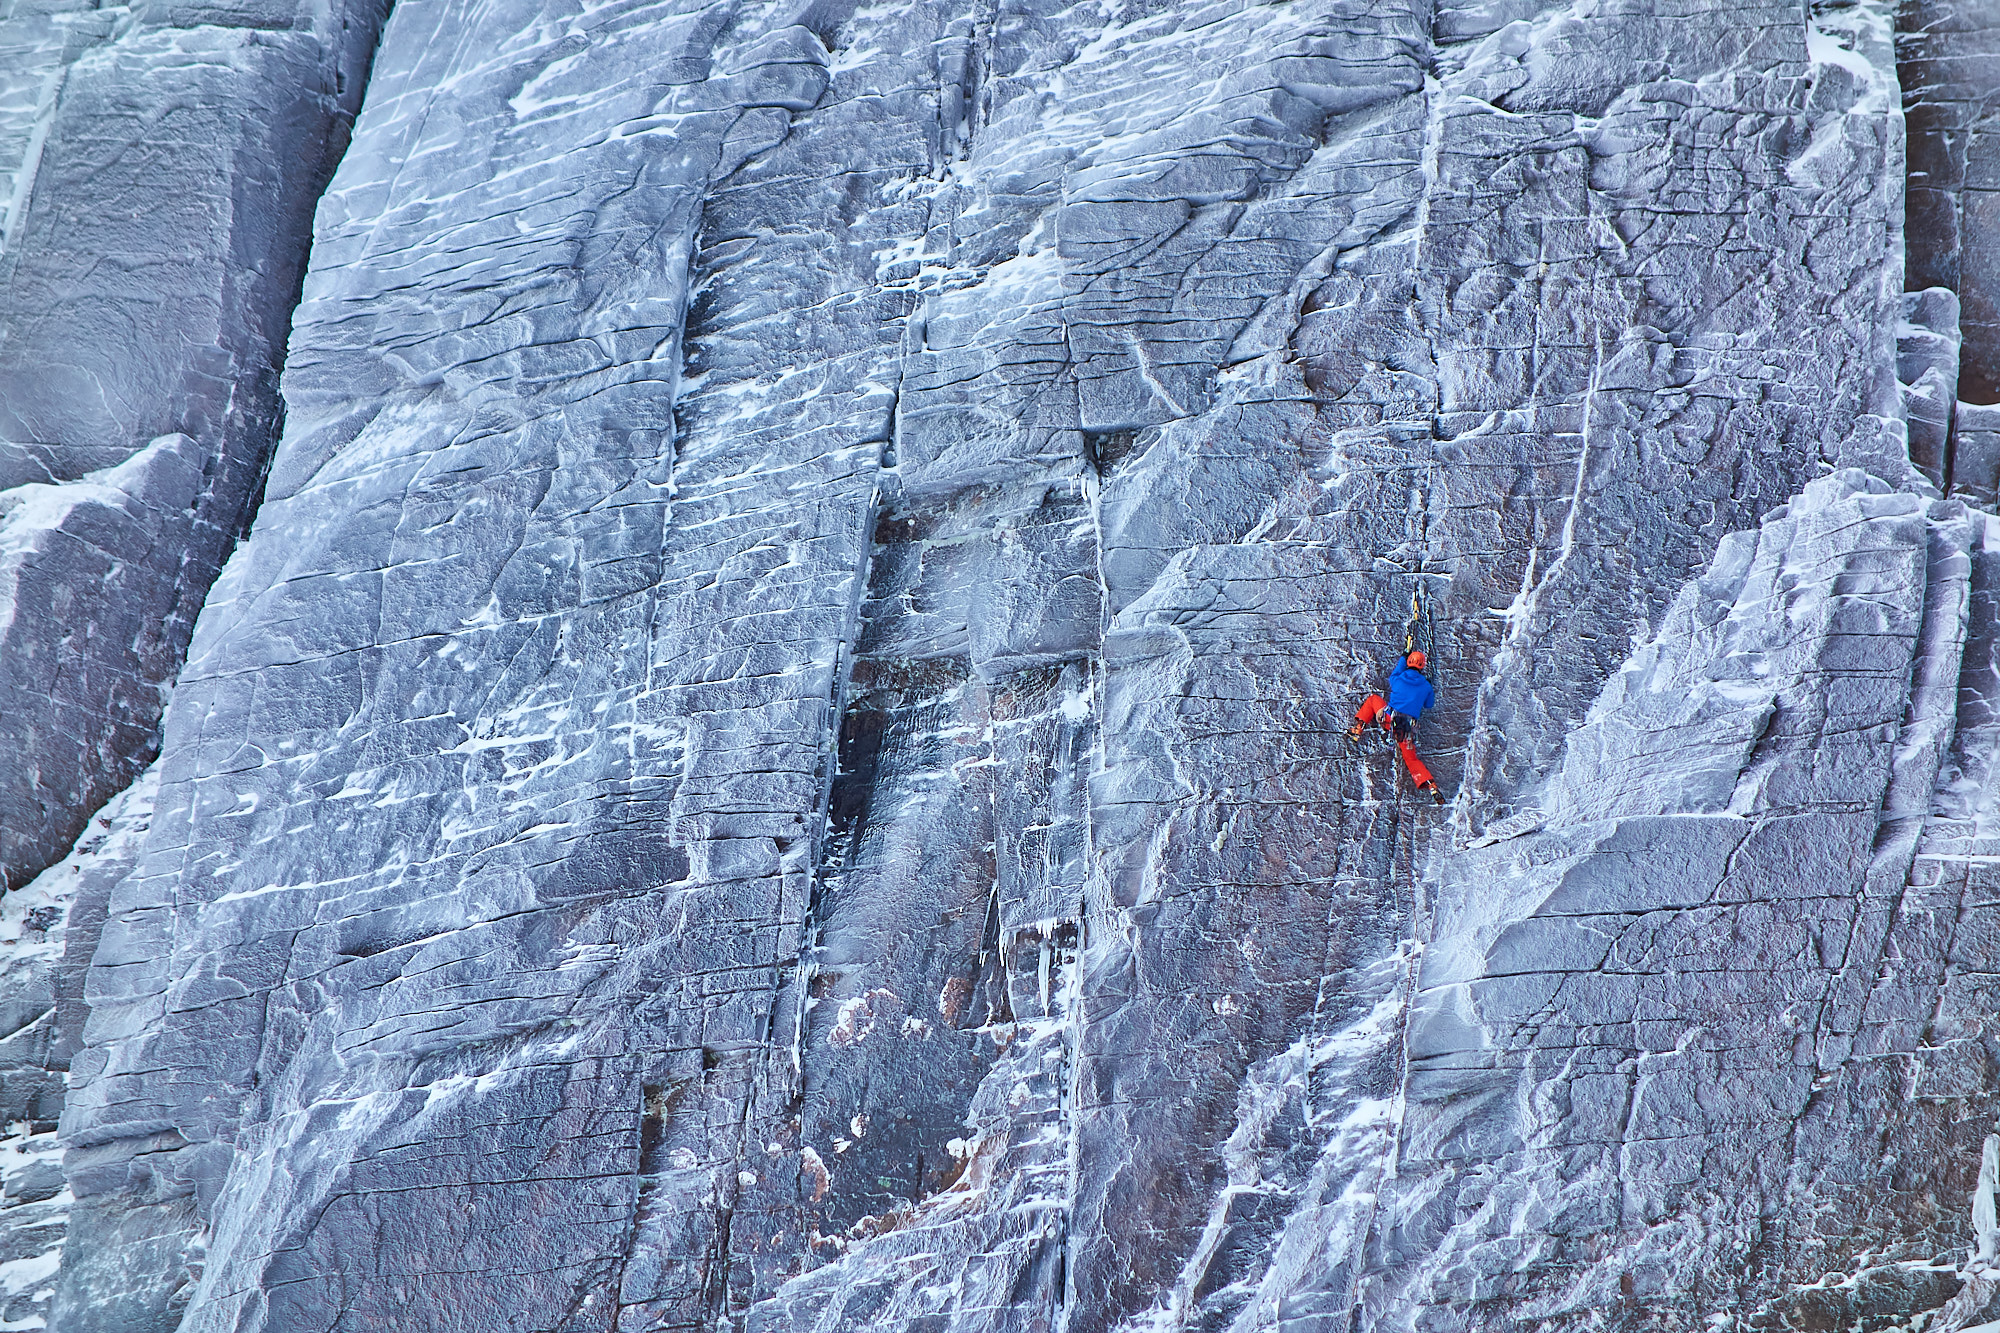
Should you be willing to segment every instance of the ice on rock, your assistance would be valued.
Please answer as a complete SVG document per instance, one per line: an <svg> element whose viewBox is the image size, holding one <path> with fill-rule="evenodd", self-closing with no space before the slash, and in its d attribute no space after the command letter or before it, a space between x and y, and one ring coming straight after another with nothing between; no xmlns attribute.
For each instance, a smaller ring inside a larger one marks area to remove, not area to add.
<svg viewBox="0 0 2000 1333"><path fill-rule="evenodd" d="M139 840L149 826L156 781L150 769L98 811L69 855L0 901L0 1119L0 1309L0 1327L39 1328L47 1322L75 1197L65 1178L56 1130L64 1093L64 1073L82 1040L84 977L100 928L112 883L130 867Z"/></svg>
<svg viewBox="0 0 2000 1333"><path fill-rule="evenodd" d="M1866 1248L1907 1259L1923 1253L1920 1238L1897 1236L1891 1143L1955 1144L1963 1132L1932 1104L1905 1101L1892 1053L1909 1049L1945 991L1909 974L1907 905L1917 839L1898 835L1909 791L1931 799L1954 712L1959 662L1978 530L1955 502L1926 500L1850 470L1818 480L1754 531L1733 537L1604 692L1550 782L1540 829L1442 861L1433 939L1415 983L1402 1169L1418 1179L1465 1182L1416 1199L1409 1225L1435 1232L1440 1243L1398 1275L1398 1288L1432 1301L1487 1299L1504 1271L1512 1300L1537 1317L1572 1317L1628 1294L1665 1308L1798 1312L1836 1299L1752 1286L1751 1236L1769 1264L1795 1263L1801 1286L1831 1267L1827 1238L1784 1206L1805 1188L1878 1228ZM1863 1136L1886 1146L1834 1163ZM1895 1006L1881 1002L1888 978L1906 988Z"/></svg>
<svg viewBox="0 0 2000 1333"><path fill-rule="evenodd" d="M143 766L186 633L199 604L201 586L181 573L181 556L198 544L204 459L198 442L179 434L161 437L115 466L63 483L28 483L0 493L0 704L0 746L18 759L0 771L0 865L32 870L46 848L73 836L78 814L96 809L107 785L124 786Z"/></svg>
<svg viewBox="0 0 2000 1333"><path fill-rule="evenodd" d="M0 595L0 752L0 882L16 888L64 855L94 811L144 769L156 749L161 709L209 584L252 513L279 423L277 380L317 199L358 105L383 7L377 0L299 5L277 0L162 0L102 7L63 0L29 0L0 9L0 511L6 511L8 586Z"/></svg>
<svg viewBox="0 0 2000 1333"><path fill-rule="evenodd" d="M1993 279L1987 242L1933 243L1986 225L1977 77L1956 54L1925 67L1958 119L1927 125L1913 59L1984 40L1979 12L1933 0L1921 34L1886 4L1288 3L660 3L404 0L393 11L199 3L0 14L0 165L12 183L0 283L0 576L11 579L0 680L30 763L0 770L14 893L0 904L0 976L51 1015L0 1078L42 1099L0 1161L3 1267L1 1321L46 1317L57 1333L714 1329L979 1333L1961 1326L1988 1320L1980 1164L1994 1120L2000 842L2000 436L1976 388ZM1417 736L1454 803L1413 799L1387 749L1348 746L1351 709L1396 658L1417 595L1436 611L1438 707ZM60 950L33 924L64 865L74 880ZM158 747L156 764L80 843L75 831ZM1920 185L1921 153L1958 173Z"/></svg>

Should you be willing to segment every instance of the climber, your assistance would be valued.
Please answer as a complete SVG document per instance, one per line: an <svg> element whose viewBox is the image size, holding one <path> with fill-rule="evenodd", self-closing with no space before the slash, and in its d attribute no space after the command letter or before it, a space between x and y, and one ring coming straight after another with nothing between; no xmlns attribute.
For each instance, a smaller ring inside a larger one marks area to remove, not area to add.
<svg viewBox="0 0 2000 1333"><path fill-rule="evenodd" d="M1390 674L1387 699L1373 692L1364 700L1348 733L1350 741L1359 742L1370 723L1378 723L1394 741L1417 790L1428 792L1442 805L1444 797L1435 779L1416 752L1413 742L1415 720L1435 702L1435 691L1423 673L1428 663L1424 651L1414 649L1404 657Z"/></svg>

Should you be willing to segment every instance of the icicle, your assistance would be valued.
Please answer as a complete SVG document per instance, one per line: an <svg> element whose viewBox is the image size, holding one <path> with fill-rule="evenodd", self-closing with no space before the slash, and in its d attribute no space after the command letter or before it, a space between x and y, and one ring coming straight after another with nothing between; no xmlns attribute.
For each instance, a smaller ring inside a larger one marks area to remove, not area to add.
<svg viewBox="0 0 2000 1333"><path fill-rule="evenodd" d="M1971 1268L1978 1269L1992 1266L1996 1258L1996 1248L2000 1248L2000 1218L1996 1218L1995 1196L1996 1180L2000 1180L2000 1134L1988 1135L1984 1143L1978 1182L1973 1193L1972 1218L1976 1248L1972 1257Z"/></svg>

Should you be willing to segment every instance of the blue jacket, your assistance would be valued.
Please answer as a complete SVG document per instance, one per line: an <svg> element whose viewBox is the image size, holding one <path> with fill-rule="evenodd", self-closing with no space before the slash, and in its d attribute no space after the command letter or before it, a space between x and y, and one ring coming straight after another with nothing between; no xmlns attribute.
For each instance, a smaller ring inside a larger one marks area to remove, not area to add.
<svg viewBox="0 0 2000 1333"><path fill-rule="evenodd" d="M1388 703L1393 711L1414 720L1435 703L1435 693L1430 683L1422 673L1408 666L1404 657L1389 676Z"/></svg>

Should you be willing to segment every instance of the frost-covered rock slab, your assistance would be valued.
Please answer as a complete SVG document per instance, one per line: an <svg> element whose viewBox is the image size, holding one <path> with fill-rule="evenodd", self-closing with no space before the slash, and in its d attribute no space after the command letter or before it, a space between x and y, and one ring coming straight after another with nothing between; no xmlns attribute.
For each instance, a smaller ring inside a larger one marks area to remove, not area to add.
<svg viewBox="0 0 2000 1333"><path fill-rule="evenodd" d="M97 813L70 855L0 901L0 1069L0 1266L0 1327L41 1328L50 1312L74 1197L66 1181L55 1127L65 1094L63 1072L81 1037L82 978L97 941L104 900L113 881L129 870L150 819L155 784L147 771Z"/></svg>
<svg viewBox="0 0 2000 1333"><path fill-rule="evenodd" d="M13 759L0 773L0 865L30 869L72 834L79 816L97 807L107 786L129 783L155 738L155 728L206 583L183 564L203 546L199 533L204 457L199 443L184 435L163 436L124 462L67 483L29 483L0 492L0 702L0 744Z"/></svg>
<svg viewBox="0 0 2000 1333"><path fill-rule="evenodd" d="M1545 798L1551 817L1539 832L1446 858L1408 1031L1407 1109L1398 1161L1404 1186L1391 1232L1405 1235L1368 1300L1389 1327L1482 1327L1444 1312L1478 1302L1488 1318L1571 1319L1622 1305L1707 1315L1851 1318L1879 1297L1872 1275L1845 1289L1797 1293L1822 1275L1937 1257L1938 1243L1902 1200L1951 1194L1991 1123L1977 1119L1990 1090L1905 1101L1907 1064L1944 985L1916 986L1907 969L1952 967L1931 948L1911 949L1905 896L1916 839L1897 822L1924 814L1959 710L1956 687L1981 519L1848 471L1819 481L1753 531L1731 538L1597 703ZM1957 1283L1942 1271L1926 1278L1940 1304Z"/></svg>

